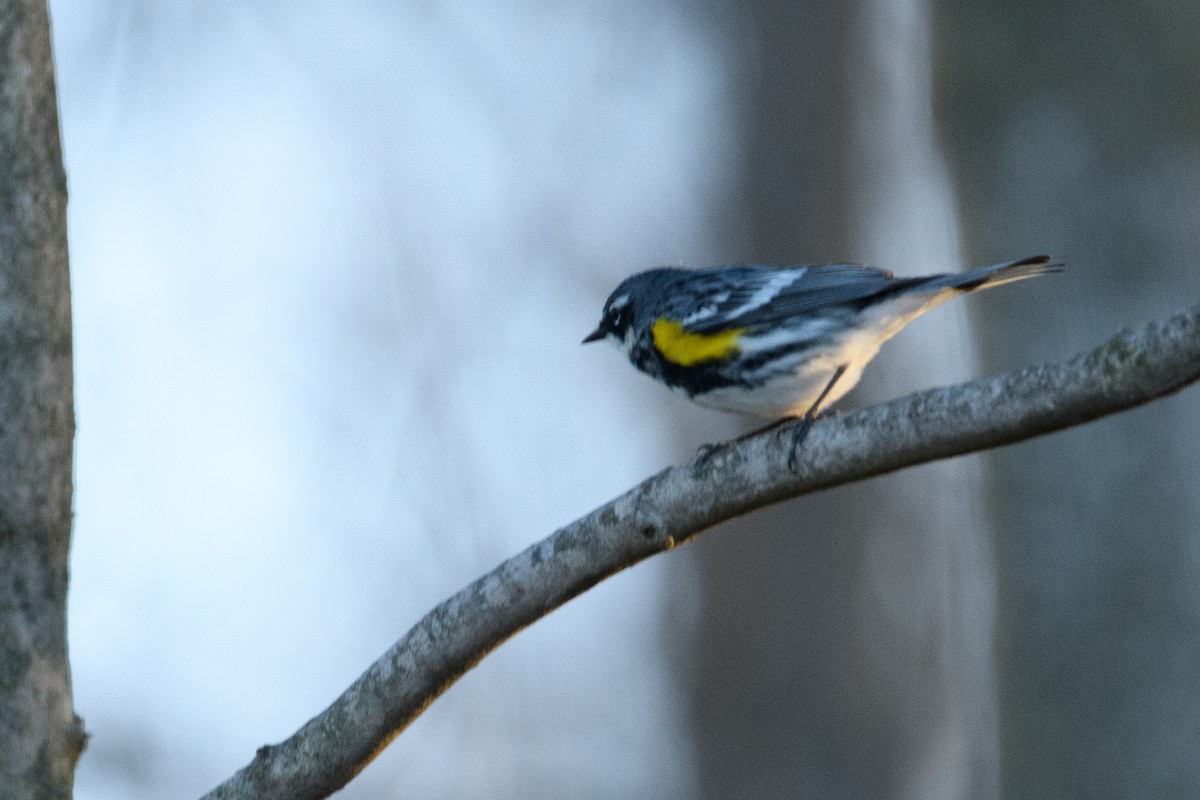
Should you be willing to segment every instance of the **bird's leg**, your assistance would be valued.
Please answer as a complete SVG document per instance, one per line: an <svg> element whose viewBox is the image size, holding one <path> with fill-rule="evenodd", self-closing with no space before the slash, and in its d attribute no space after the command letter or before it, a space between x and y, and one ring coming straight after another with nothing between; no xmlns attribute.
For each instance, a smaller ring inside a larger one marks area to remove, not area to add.
<svg viewBox="0 0 1200 800"><path fill-rule="evenodd" d="M797 456L800 448L807 436L817 416L819 407L837 382L843 375L847 367L846 365L841 365L835 371L829 382L808 410L797 422L793 431L787 463L790 471L794 473L798 468ZM785 418L785 421L793 418Z"/></svg>
<svg viewBox="0 0 1200 800"><path fill-rule="evenodd" d="M718 452L748 439L773 430L794 420L794 417L783 417L764 426L726 441L701 445L697 455L703 462Z"/></svg>
<svg viewBox="0 0 1200 800"><path fill-rule="evenodd" d="M795 419L791 417L782 417L762 427L737 437L731 442L738 442L766 433L784 425Z"/></svg>
<svg viewBox="0 0 1200 800"><path fill-rule="evenodd" d="M716 441L712 444L700 445L700 452L695 454L703 458L707 458L717 451L722 450L752 438L761 433L767 433L797 418L793 416L781 416L779 419L753 431L724 441Z"/></svg>
<svg viewBox="0 0 1200 800"><path fill-rule="evenodd" d="M848 367L843 365L837 368L829 382L809 409L802 417L783 417L764 426L727 441L702 445L698 451L698 457L702 463L722 450L748 439L771 431L790 423L796 422L796 427L793 432L788 462L789 469L795 473L798 466L796 456L813 423L818 416L818 408Z"/></svg>

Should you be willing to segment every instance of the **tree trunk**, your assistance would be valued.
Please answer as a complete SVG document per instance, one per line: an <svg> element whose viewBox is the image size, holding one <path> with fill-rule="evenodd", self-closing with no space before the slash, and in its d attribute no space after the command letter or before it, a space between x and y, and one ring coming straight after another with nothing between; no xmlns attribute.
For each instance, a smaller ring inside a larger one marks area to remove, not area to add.
<svg viewBox="0 0 1200 800"><path fill-rule="evenodd" d="M709 538L695 546L700 577L700 621L691 647L681 654L688 678L705 797L995 797L997 780L995 697L990 648L993 578L979 461L958 459L774 508L733 524L741 531ZM931 82L926 4L875 0L853 3L784 3L765 0L743 6L749 29L742 72L745 89L745 163L740 200L726 217L747 220L744 231L730 230L732 259L782 263L861 260L908 275L960 269L952 197L940 168L928 99ZM940 310L889 343L845 408L977 374L965 305Z"/></svg>
<svg viewBox="0 0 1200 800"><path fill-rule="evenodd" d="M66 226L66 187L61 155L48 14L43 0L3 0L0 4L0 796L8 800L57 800L71 797L75 763L85 741L81 723L73 711L66 642L66 602L72 511L73 416L72 349Z"/></svg>
<svg viewBox="0 0 1200 800"><path fill-rule="evenodd" d="M1033 292L1000 293L979 306L978 317L998 332L985 341L990 370L1055 357L1103 329L1178 306L1200 294L1195 258L1200 232L1200 145L1195 82L1200 70L1200 6L1188 3L987 0L940 3L939 119L953 159L970 250L984 258L1033 249L1065 257L1069 266L1059 286ZM1010 798L1197 797L1200 793L1200 739L1196 738L1200 681L1200 608L1195 599L1200 576L1196 526L1200 494L1196 450L1200 432L1194 395L1044 441L997 453L992 506L1000 522L997 650L1002 702L1002 792Z"/></svg>

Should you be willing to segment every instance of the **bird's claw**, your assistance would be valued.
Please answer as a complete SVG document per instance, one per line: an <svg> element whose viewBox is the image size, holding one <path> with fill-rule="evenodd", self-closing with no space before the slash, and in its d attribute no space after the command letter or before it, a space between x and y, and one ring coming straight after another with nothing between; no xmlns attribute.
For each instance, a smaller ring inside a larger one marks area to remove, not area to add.
<svg viewBox="0 0 1200 800"><path fill-rule="evenodd" d="M792 432L787 461L788 470L794 474L799 468L798 456L803 444L809 433L815 419L815 415L811 413L799 418L792 428Z"/></svg>
<svg viewBox="0 0 1200 800"><path fill-rule="evenodd" d="M717 443L709 443L701 445L698 449L697 454L697 460L702 464L704 464L721 451L727 448L729 442L719 442Z"/></svg>

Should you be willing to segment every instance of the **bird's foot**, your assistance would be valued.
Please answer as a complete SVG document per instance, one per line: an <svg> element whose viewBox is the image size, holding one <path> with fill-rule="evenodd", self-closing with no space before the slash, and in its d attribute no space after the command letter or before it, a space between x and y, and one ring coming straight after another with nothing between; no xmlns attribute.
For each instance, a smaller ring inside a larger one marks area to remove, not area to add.
<svg viewBox="0 0 1200 800"><path fill-rule="evenodd" d="M792 428L792 433L787 462L788 469L793 473L798 472L798 458L801 448L811 429L816 417L811 412L797 420Z"/></svg>

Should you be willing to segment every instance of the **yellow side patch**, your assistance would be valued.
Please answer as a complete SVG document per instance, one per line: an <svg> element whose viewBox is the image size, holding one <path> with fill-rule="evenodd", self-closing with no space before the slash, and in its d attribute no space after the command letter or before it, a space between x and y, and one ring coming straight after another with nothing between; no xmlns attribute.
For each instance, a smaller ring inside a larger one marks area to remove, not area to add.
<svg viewBox="0 0 1200 800"><path fill-rule="evenodd" d="M738 352L738 340L745 328L727 330L714 334L699 334L685 331L682 324L677 321L660 318L653 323L651 331L654 345L659 353L667 360L682 366L690 366L707 361L724 359Z"/></svg>

